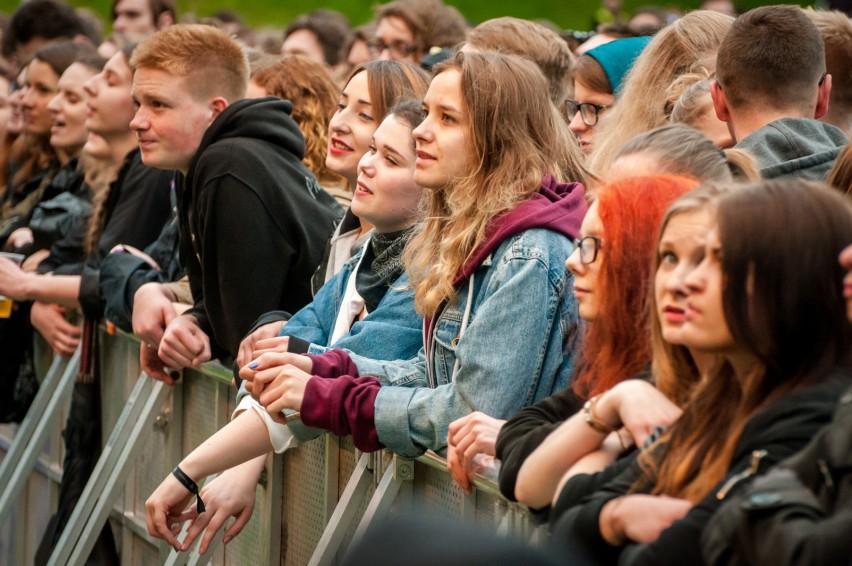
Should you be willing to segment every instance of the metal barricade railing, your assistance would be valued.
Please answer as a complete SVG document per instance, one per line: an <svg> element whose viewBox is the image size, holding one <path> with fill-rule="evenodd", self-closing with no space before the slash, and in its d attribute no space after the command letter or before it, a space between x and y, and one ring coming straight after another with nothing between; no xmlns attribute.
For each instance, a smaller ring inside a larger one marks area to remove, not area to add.
<svg viewBox="0 0 852 566"><path fill-rule="evenodd" d="M104 481L104 488L122 478L113 499L87 502L88 509L100 509L101 516L107 512L124 564L206 564L271 564L335 564L356 534L393 507L422 509L433 514L462 519L489 530L530 539L539 533L524 509L503 499L494 483L479 477L470 496L454 485L441 458L428 454L411 462L386 452L363 454L354 449L350 439L327 434L278 456L269 456L258 488L253 516L241 534L225 546L215 543L201 561L196 555L170 556L168 546L146 534L144 502L182 457L227 423L235 405L230 371L218 364L212 363L184 372L180 384L169 392L148 386L146 395L157 395L156 406L149 407L148 420L137 434L141 440L128 449L125 460L110 464L124 475ZM35 547L55 506L62 452L59 426L55 426L47 447L42 453L8 520L0 525L0 563L31 563ZM125 333L110 335L101 331L102 421L105 441L117 423L135 387L139 388L138 339ZM10 447L12 427L0 427L0 453L5 455ZM92 526L80 529L84 537L99 530ZM82 540L77 551L86 549ZM92 490L97 498L105 494Z"/></svg>

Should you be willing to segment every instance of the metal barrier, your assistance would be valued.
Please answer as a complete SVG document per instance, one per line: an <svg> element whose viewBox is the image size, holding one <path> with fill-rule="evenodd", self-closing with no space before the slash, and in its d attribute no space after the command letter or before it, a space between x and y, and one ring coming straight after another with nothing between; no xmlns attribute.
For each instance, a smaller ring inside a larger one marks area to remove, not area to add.
<svg viewBox="0 0 852 566"><path fill-rule="evenodd" d="M100 468L106 471L77 510L81 515L75 530L64 533L69 545L56 555L56 564L79 563L85 555L89 536L97 536L99 521L108 515L124 564L252 564L317 565L336 564L356 533L393 508L417 508L440 516L458 518L496 532L535 540L541 534L524 508L503 499L494 483L479 477L470 496L454 485L441 458L429 454L411 462L387 452L364 454L355 450L350 440L328 434L279 456L269 456L258 487L254 514L242 533L227 545L214 544L205 556L171 553L165 544L147 535L144 502L176 463L229 420L235 404L230 372L214 362L184 373L180 385L170 389L144 382L138 363L138 339L126 334L110 335L101 331L102 422L106 444ZM0 523L0 564L30 564L50 514L55 510L62 457L60 430L66 416L57 418L50 438L24 488L5 523ZM14 427L4 426L0 428L0 453L6 455L13 444ZM108 434L119 420L130 426Z"/></svg>

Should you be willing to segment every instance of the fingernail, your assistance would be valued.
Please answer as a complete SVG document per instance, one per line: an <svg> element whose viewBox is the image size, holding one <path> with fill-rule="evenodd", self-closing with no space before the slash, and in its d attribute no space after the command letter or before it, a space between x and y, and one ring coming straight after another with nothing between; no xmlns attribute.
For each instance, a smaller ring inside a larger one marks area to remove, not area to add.
<svg viewBox="0 0 852 566"><path fill-rule="evenodd" d="M249 363L247 367L250 369L255 369L257 368L259 364L257 361L252 361L254 362Z"/></svg>
<svg viewBox="0 0 852 566"><path fill-rule="evenodd" d="M223 538L223 544L226 544L230 542L231 538L230 536L226 536L224 537Z"/></svg>

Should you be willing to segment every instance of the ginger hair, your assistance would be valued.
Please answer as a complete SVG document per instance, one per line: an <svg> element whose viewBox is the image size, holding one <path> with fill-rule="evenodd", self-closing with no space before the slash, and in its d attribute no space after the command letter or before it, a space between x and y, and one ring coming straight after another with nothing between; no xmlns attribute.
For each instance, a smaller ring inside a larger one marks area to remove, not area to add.
<svg viewBox="0 0 852 566"><path fill-rule="evenodd" d="M340 184L341 178L327 168L325 162L328 146L327 134L329 121L336 109L338 89L326 66L303 57L295 56L286 56L277 62L258 71L252 78L252 82L264 88L269 95L291 101L293 106L291 116L299 127L305 139L306 148L303 163L315 174L322 185Z"/></svg>
<svg viewBox="0 0 852 566"><path fill-rule="evenodd" d="M134 51L130 63L134 71L140 68L159 70L180 77L185 77L192 97L205 102L208 98L221 96L230 104L244 97L249 79L249 65L247 56L237 41L222 30L211 26L198 24L180 24L167 27L140 43Z"/></svg>
<svg viewBox="0 0 852 566"><path fill-rule="evenodd" d="M654 317L650 302L652 295L652 265L658 239L660 221L672 202L698 185L696 179L667 175L644 177L632 177L616 180L597 191L598 210L603 228L602 259L597 283L601 312L589 326L584 339L579 372L573 380L573 388L579 397L586 398L607 391L619 382L632 377L651 363L651 342L648 330Z"/></svg>

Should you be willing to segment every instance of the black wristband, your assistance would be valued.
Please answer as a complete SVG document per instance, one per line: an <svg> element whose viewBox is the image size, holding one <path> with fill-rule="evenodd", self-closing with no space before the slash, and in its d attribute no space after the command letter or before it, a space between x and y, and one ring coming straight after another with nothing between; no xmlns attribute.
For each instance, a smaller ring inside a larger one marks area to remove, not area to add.
<svg viewBox="0 0 852 566"><path fill-rule="evenodd" d="M196 483L180 469L178 464L172 471L172 475L197 498L197 512L200 514L205 512L205 506L200 496L198 487Z"/></svg>

